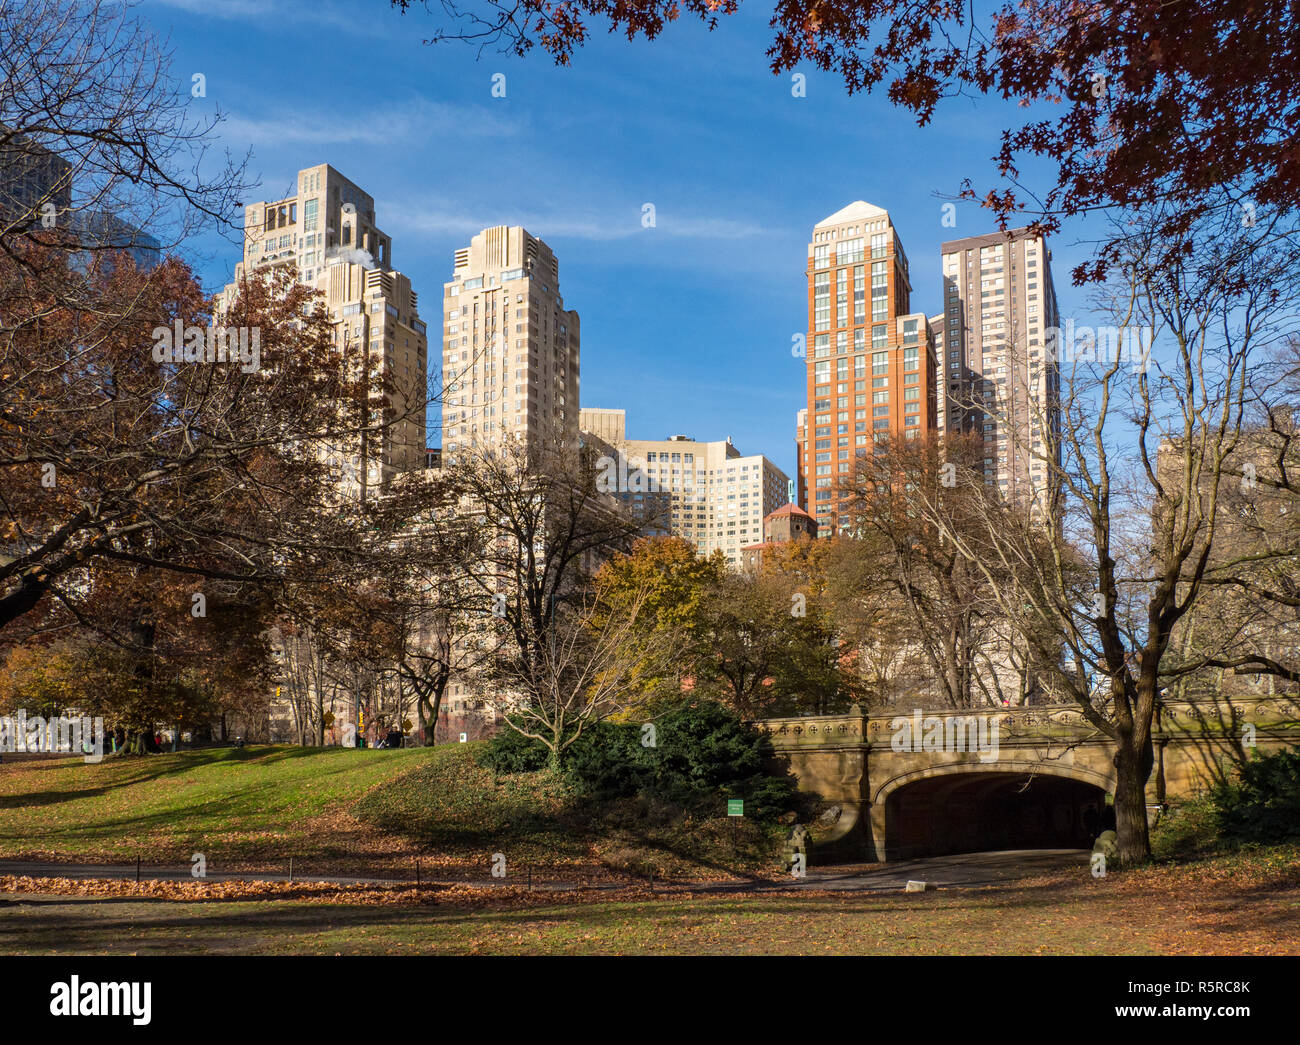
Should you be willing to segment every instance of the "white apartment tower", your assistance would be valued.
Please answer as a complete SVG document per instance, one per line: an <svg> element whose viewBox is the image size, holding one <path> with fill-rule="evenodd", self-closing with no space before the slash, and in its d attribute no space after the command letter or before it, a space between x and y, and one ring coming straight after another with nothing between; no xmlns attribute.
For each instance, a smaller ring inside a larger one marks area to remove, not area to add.
<svg viewBox="0 0 1300 1045"><path fill-rule="evenodd" d="M444 285L443 374L443 459L452 461L459 451L492 449L511 437L530 446L552 444L577 445L579 413L579 318L577 312L564 309L559 287L558 262L550 247L521 227L495 226L474 235L469 246L455 251L453 278Z"/></svg>
<svg viewBox="0 0 1300 1045"><path fill-rule="evenodd" d="M1060 324L1050 261L1052 256L1042 236L1020 229L952 241L942 244L944 313L929 320L936 347L936 375L941 404L937 428L943 433L970 432L982 438L984 476L1005 498L1031 505L1042 502L1050 489L1049 461L1060 461L1060 369L1047 348L1048 331Z"/></svg>
<svg viewBox="0 0 1300 1045"><path fill-rule="evenodd" d="M270 268L290 268L298 280L320 291L332 322L335 340L346 365L364 366L383 375L390 423L368 440L363 452L368 464L361 467L362 446L333 448L343 494L366 496L366 491L384 487L395 472L423 468L426 454L427 345L426 326L419 318L417 296L406 276L391 267L391 239L376 226L374 199L328 164L322 164L299 171L295 193L282 199L246 205L243 259L236 266L235 281L219 295L218 309L232 303L246 274Z"/></svg>

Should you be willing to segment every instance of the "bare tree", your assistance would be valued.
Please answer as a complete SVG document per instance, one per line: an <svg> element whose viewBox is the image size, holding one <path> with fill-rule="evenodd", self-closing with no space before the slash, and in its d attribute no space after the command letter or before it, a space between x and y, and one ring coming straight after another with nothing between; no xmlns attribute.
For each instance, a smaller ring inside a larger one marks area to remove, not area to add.
<svg viewBox="0 0 1300 1045"><path fill-rule="evenodd" d="M587 726L615 712L635 690L627 685L640 662L637 644L628 640L643 599L623 600L616 611L607 608L598 624L594 616L601 597L591 580L604 558L629 550L648 522L645 516L600 490L592 453L560 442L541 444L508 443L499 448L464 454L448 465L450 488L459 494L461 512L482 520L475 530L475 543L462 562L461 579L473 594L462 606L477 608L476 619L464 639L485 654L481 668L472 674L491 701L517 711L511 727L543 740L556 763Z"/></svg>
<svg viewBox="0 0 1300 1045"><path fill-rule="evenodd" d="M282 624L278 631L278 644L280 652L280 679L289 701L299 745L325 746L326 710L334 704L336 687L324 649L307 628Z"/></svg>
<svg viewBox="0 0 1300 1045"><path fill-rule="evenodd" d="M239 213L246 188L246 159L214 162L212 133L222 117L195 119L192 101L207 92L202 73L183 84L174 79L168 49L127 5L103 0L0 0L0 162L10 175L31 172L53 174L37 192L23 191L21 178L0 178L0 253L29 269L43 259L21 249L30 238L96 254L135 244L128 239L105 239L90 217L107 214L151 235L164 250L179 244L195 229L215 223L233 231L232 215Z"/></svg>
<svg viewBox="0 0 1300 1045"><path fill-rule="evenodd" d="M526 656L517 648L504 647L486 665L483 677L503 694L520 694L524 699L508 701L511 714L506 720L510 728L545 745L553 765L562 764L565 753L589 727L612 716L636 711L643 690L636 684L645 673L663 668L671 661L673 650L662 638L650 648L638 640L638 619L646 600L646 589L612 607L604 598L597 581L563 601L548 622L545 635L532 632L537 623L526 619L523 626L529 642Z"/></svg>
<svg viewBox="0 0 1300 1045"><path fill-rule="evenodd" d="M446 694L454 678L471 676L496 649L475 636L475 623L482 620L486 607L483 592L464 564L479 552L480 530L486 523L478 512L461 510L460 487L453 469L444 474L437 472L410 473L400 478L374 511L373 552L367 558L370 577L358 578L361 601L353 607L372 623L379 656L396 682L413 696L421 743L433 746Z"/></svg>
<svg viewBox="0 0 1300 1045"><path fill-rule="evenodd" d="M1233 567L1232 555L1216 565L1212 552L1221 545L1224 492L1239 481L1232 464L1242 436L1250 366L1275 348L1294 320L1297 263L1295 231L1221 223L1199 226L1193 239L1160 235L1158 215L1120 229L1122 282L1112 283L1109 304L1117 328L1152 327L1155 347L1148 358L1122 353L1070 357L1058 342L1057 360L1047 362L1047 380L1066 365L1060 455L1048 425L1046 447L1023 446L1048 472L1052 493L1035 506L1003 503L992 495L970 501L983 506L966 532L953 525L935 497L926 504L926 517L986 579L1003 617L1027 646L1051 690L1077 703L1086 719L1115 744L1117 830L1122 861L1140 861L1150 855L1144 790L1153 768L1152 728L1165 684L1194 667L1167 659L1176 626L1205 594L1211 573ZM958 482L983 489L983 475L959 468Z"/></svg>
<svg viewBox="0 0 1300 1045"><path fill-rule="evenodd" d="M985 573L965 559L936 523L927 517L924 506L943 512L948 529L969 531L969 516L981 508L985 491L955 482L957 468L972 469L980 451L969 437L953 436L941 450L935 441L921 439L878 444L870 454L860 455L846 491L856 539L842 542L842 572L852 578L841 590L847 617L884 597L902 632L893 636L922 665L923 683L912 690L912 698L955 709L1002 703L1007 675L1024 675L1008 662L1006 636L997 631L998 610Z"/></svg>

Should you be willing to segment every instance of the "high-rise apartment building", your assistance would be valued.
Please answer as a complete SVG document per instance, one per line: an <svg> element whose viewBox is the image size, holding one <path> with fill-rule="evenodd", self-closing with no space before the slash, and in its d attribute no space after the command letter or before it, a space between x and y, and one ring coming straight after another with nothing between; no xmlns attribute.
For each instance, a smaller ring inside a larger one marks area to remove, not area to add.
<svg viewBox="0 0 1300 1045"><path fill-rule="evenodd" d="M935 362L927 317L910 312L910 280L906 255L886 210L858 200L815 225L807 256L809 324L806 385L807 406L797 431L800 505L817 520L819 536L830 536L849 523L841 510L842 486L851 479L856 456L867 454L883 439L916 439L936 426Z"/></svg>
<svg viewBox="0 0 1300 1045"><path fill-rule="evenodd" d="M298 280L322 292L344 364L383 373L390 423L365 446L339 446L334 453L342 473L341 488L347 495L384 487L396 472L423 468L426 453L427 345L426 324L419 319L417 296L407 277L391 268L391 239L376 227L374 199L328 164L301 169L297 177L297 192L285 198L246 205L243 261L236 266L235 282L223 290L217 308L230 306L246 273L277 267L290 269Z"/></svg>
<svg viewBox="0 0 1300 1045"><path fill-rule="evenodd" d="M1049 330L1060 325L1050 262L1052 256L1042 236L1021 229L945 242L942 246L944 301L944 338L935 373L942 375L944 431L974 433L982 438L984 474L1006 497L1032 505L1046 496L1050 484L1049 461L1060 461L1060 369L1047 346Z"/></svg>
<svg viewBox="0 0 1300 1045"><path fill-rule="evenodd" d="M70 223L77 241L84 249L78 252L74 263L83 271L89 266L92 254L97 251L125 252L139 269L150 271L161 262L161 246L157 239L109 212L97 211L80 211L73 213Z"/></svg>
<svg viewBox="0 0 1300 1045"><path fill-rule="evenodd" d="M70 262L75 269L84 273L89 269L93 253L125 251L140 269L150 270L161 261L159 241L110 211L72 208L73 164L27 136L14 134L0 124L0 137L7 137L0 147L0 237L13 233L47 230L75 246Z"/></svg>
<svg viewBox="0 0 1300 1045"><path fill-rule="evenodd" d="M17 134L0 123L0 136L4 139L0 146L0 234L64 227L70 210L73 175L72 163L27 136Z"/></svg>
<svg viewBox="0 0 1300 1045"><path fill-rule="evenodd" d="M729 439L703 443L683 434L661 440L623 439L624 411L583 410L583 438L600 452L598 480L604 489L654 523L647 533L667 533L688 539L704 557L720 549L734 568L742 565L741 549L763 539L763 519L788 499L787 475L763 455L744 456ZM588 421L595 427L605 426L605 435L587 428Z"/></svg>
<svg viewBox="0 0 1300 1045"><path fill-rule="evenodd" d="M669 531L694 543L698 553L706 557L721 549L731 567L739 568L742 564L741 548L762 538L762 520L786 500L788 479L784 472L763 455L744 455L729 441L698 442L686 436L675 436L665 441L628 440L623 448L630 462L643 469L653 489L670 494Z"/></svg>
<svg viewBox="0 0 1300 1045"><path fill-rule="evenodd" d="M808 494L805 483L806 476L805 461L807 416L807 408L802 408L797 411L795 429L796 457L796 464L795 495L792 500L796 505L806 505L808 501Z"/></svg>
<svg viewBox="0 0 1300 1045"><path fill-rule="evenodd" d="M579 318L577 312L564 309L559 287L558 262L550 247L521 227L493 226L474 236L469 246L455 251L453 278L444 285L443 402L443 450L449 460L465 449L490 449L508 438L520 440L527 446L576 445L579 426Z"/></svg>
<svg viewBox="0 0 1300 1045"><path fill-rule="evenodd" d="M948 419L945 407L945 376L944 372L945 358L944 346L946 338L944 316L942 314L928 318L929 335L935 357L933 378L936 391L936 432L941 441L948 429Z"/></svg>

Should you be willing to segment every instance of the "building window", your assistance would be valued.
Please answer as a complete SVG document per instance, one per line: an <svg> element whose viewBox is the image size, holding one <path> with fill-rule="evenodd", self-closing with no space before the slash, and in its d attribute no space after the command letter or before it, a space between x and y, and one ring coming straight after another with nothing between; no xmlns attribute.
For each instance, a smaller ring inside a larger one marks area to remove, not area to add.
<svg viewBox="0 0 1300 1045"><path fill-rule="evenodd" d="M814 308L815 330L828 330L830 326L830 272L819 272L814 275Z"/></svg>

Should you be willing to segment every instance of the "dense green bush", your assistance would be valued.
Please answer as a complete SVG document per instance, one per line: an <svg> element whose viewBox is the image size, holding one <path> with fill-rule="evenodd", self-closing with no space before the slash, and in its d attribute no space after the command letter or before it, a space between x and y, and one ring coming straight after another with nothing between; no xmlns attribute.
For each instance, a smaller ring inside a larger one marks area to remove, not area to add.
<svg viewBox="0 0 1300 1045"><path fill-rule="evenodd" d="M562 773L576 791L591 798L605 800L637 796L714 815L724 813L726 798L744 798L746 816L764 821L796 806L797 785L791 776L772 777L766 769L772 751L766 737L722 705L709 701L700 701L679 707L658 718L654 724L654 745L643 744L643 725L602 722L590 728L566 751ZM506 727L484 747L479 763L505 774L539 769L547 763L546 748Z"/></svg>
<svg viewBox="0 0 1300 1045"><path fill-rule="evenodd" d="M720 704L703 700L677 709L656 721L657 745L653 748L640 748L645 769L640 782L642 792L676 803L692 805L715 797L720 804L727 798L744 798L746 815L765 820L794 807L797 788L791 776L771 777L766 768L772 751L766 736ZM631 727L636 733L639 742L639 727Z"/></svg>
<svg viewBox="0 0 1300 1045"><path fill-rule="evenodd" d="M567 751L563 764L564 774L574 789L583 794L603 798L621 797L639 793L645 768L638 726L601 722L586 730Z"/></svg>
<svg viewBox="0 0 1300 1045"><path fill-rule="evenodd" d="M498 732L491 738L478 754L476 761L485 768L504 774L532 772L542 769L548 764L549 751L541 742L524 736L508 725L502 725Z"/></svg>
<svg viewBox="0 0 1300 1045"><path fill-rule="evenodd" d="M1216 785L1211 794L1218 830L1222 837L1236 841L1279 842L1300 837L1300 751L1283 750L1267 755L1257 752L1239 768L1236 778Z"/></svg>

